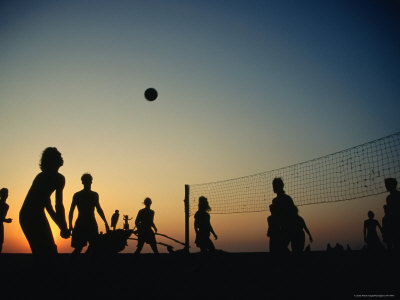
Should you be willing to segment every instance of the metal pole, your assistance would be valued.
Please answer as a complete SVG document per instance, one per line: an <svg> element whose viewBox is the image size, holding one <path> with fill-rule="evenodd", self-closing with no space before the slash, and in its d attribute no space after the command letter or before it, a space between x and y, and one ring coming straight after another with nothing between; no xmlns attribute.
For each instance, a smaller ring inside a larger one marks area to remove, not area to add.
<svg viewBox="0 0 400 300"><path fill-rule="evenodd" d="M184 201L185 219L185 246L184 248L187 253L189 253L189 185L185 185L185 197Z"/></svg>

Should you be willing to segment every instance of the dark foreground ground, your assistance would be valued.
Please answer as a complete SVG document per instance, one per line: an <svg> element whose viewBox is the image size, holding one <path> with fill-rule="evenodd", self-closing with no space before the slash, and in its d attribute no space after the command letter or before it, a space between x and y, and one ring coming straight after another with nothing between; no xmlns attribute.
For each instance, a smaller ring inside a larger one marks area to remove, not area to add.
<svg viewBox="0 0 400 300"><path fill-rule="evenodd" d="M61 254L53 258L37 258L27 254L0 254L0 284L1 290L0 299L106 299L284 299L398 299L400 295L400 266L398 256L386 253L378 256L362 252L351 251L341 253L311 252L298 257L292 256L276 257L268 253L221 253L210 256L174 254L163 254L156 256L149 254L138 256L131 254L121 254L105 257L91 257L84 255L74 257L68 254Z"/></svg>

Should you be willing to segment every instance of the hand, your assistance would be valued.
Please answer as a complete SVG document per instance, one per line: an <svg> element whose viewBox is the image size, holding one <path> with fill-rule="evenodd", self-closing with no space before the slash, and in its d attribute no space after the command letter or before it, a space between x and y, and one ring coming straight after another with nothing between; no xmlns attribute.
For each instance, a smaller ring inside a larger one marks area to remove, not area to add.
<svg viewBox="0 0 400 300"><path fill-rule="evenodd" d="M218 238L216 234L214 234L214 237L216 241Z"/></svg>
<svg viewBox="0 0 400 300"><path fill-rule="evenodd" d="M12 218L7 218L9 219L5 219L6 224L7 223L11 223L12 222Z"/></svg>
<svg viewBox="0 0 400 300"><path fill-rule="evenodd" d="M64 230L63 228L60 232L60 236L65 239L68 239L69 238L71 234L70 229L69 231L66 227Z"/></svg>
<svg viewBox="0 0 400 300"><path fill-rule="evenodd" d="M313 239L310 235L310 237L309 239L311 244L313 241Z"/></svg>

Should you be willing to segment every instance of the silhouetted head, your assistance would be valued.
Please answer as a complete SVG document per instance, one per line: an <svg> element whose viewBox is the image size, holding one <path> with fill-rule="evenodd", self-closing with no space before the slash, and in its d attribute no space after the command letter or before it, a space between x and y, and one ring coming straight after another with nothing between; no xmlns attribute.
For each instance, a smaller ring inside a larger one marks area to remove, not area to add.
<svg viewBox="0 0 400 300"><path fill-rule="evenodd" d="M93 179L92 175L88 173L86 173L82 175L81 178L82 183L85 187L90 186L91 186Z"/></svg>
<svg viewBox="0 0 400 300"><path fill-rule="evenodd" d="M368 211L368 217L369 219L373 219L374 217L374 213L372 211Z"/></svg>
<svg viewBox="0 0 400 300"><path fill-rule="evenodd" d="M152 200L151 199L147 197L148 198L145 198L144 202L142 203L144 203L146 207L148 207L152 204Z"/></svg>
<svg viewBox="0 0 400 300"><path fill-rule="evenodd" d="M211 211L211 207L209 206L208 199L206 197L202 196L199 197L198 209L202 211Z"/></svg>
<svg viewBox="0 0 400 300"><path fill-rule="evenodd" d="M8 190L7 188L3 188L1 189L0 190L0 199L4 201L8 198Z"/></svg>
<svg viewBox="0 0 400 300"><path fill-rule="evenodd" d="M276 193L283 192L284 184L282 179L280 178L274 178L272 183L273 187L273 191Z"/></svg>
<svg viewBox="0 0 400 300"><path fill-rule="evenodd" d="M115 213L119 213L119 210L115 210Z"/></svg>
<svg viewBox="0 0 400 300"><path fill-rule="evenodd" d="M48 147L43 151L40 163L40 168L43 172L54 171L58 171L58 170L63 164L63 160L60 152L54 147Z"/></svg>
<svg viewBox="0 0 400 300"><path fill-rule="evenodd" d="M395 191L397 188L397 180L394 178L386 178L385 181L385 186L388 191L391 192Z"/></svg>

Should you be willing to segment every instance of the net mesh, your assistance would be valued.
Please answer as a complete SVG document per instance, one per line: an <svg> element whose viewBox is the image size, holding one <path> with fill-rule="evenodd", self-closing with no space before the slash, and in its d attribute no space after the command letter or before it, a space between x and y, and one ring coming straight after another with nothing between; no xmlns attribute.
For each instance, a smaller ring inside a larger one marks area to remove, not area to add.
<svg viewBox="0 0 400 300"><path fill-rule="evenodd" d="M338 152L311 160L282 168L244 177L209 183L189 185L189 216L194 215L197 209L199 195L207 197L212 208L211 213L225 214L254 212L267 210L270 203L275 196L272 189L272 180L276 177L283 178L286 193L290 195L297 206L355 199L380 194L386 192L384 179L389 177L400 178L400 132L394 134L357 146Z"/></svg>

